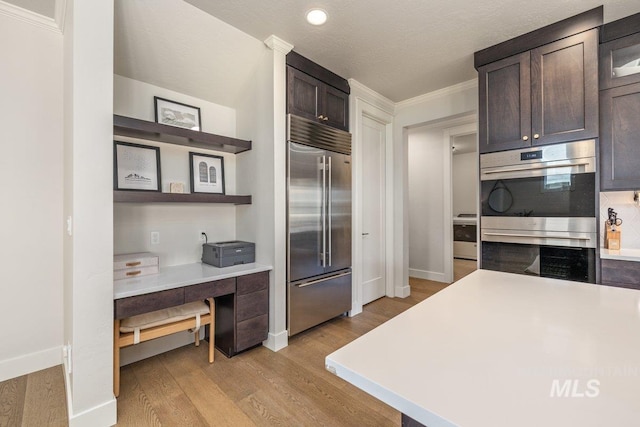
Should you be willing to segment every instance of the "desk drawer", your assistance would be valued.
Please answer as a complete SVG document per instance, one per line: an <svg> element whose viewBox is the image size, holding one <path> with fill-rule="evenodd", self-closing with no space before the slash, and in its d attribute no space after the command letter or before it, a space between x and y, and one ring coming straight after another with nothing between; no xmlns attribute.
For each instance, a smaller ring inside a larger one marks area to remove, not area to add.
<svg viewBox="0 0 640 427"><path fill-rule="evenodd" d="M236 316L238 322L268 313L269 304L268 295L268 290L265 289L260 291L244 295L237 295L236 310L237 311Z"/></svg>
<svg viewBox="0 0 640 427"><path fill-rule="evenodd" d="M237 331L236 352L239 352L248 348L259 344L263 341L267 339L268 331L268 316L267 314L237 323Z"/></svg>
<svg viewBox="0 0 640 427"><path fill-rule="evenodd" d="M184 304L184 288L177 288L158 292L114 300L114 319L120 319L136 315Z"/></svg>
<svg viewBox="0 0 640 427"><path fill-rule="evenodd" d="M185 303L194 301L203 300L212 297L217 297L223 295L235 293L236 283L236 278L228 278L221 280L215 281L189 286L184 288L184 295Z"/></svg>
<svg viewBox="0 0 640 427"><path fill-rule="evenodd" d="M237 277L237 294L240 295L252 293L267 288L269 283L269 272L261 272L252 274L240 276Z"/></svg>

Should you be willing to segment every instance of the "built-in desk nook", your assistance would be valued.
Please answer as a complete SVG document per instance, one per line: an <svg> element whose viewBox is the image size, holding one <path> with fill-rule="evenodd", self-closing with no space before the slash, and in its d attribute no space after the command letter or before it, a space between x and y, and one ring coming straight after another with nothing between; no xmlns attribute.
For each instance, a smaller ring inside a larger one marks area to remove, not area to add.
<svg viewBox="0 0 640 427"><path fill-rule="evenodd" d="M114 281L114 372L118 377L119 367L119 352L118 339L121 320L160 310L183 306L193 302L215 301L215 305L209 313L202 312L203 326L214 325L214 336L215 346L228 357L259 344L267 338L269 322L268 318L269 298L269 272L273 267L252 263L220 268L201 263L194 263L176 266L161 267L158 274ZM210 332L207 327L206 334L208 340ZM209 361L213 361L212 354ZM186 327L180 330L190 329Z"/></svg>

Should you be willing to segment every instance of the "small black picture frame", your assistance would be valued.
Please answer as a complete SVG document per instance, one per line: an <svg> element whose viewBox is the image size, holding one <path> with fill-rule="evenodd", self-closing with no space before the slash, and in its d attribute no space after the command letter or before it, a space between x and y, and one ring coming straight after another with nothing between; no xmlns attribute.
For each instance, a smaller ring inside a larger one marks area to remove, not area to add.
<svg viewBox="0 0 640 427"><path fill-rule="evenodd" d="M193 152L189 152L190 180L191 193L202 193L225 194L224 163L224 158L220 156Z"/></svg>
<svg viewBox="0 0 640 427"><path fill-rule="evenodd" d="M154 99L154 103L155 119L156 123L179 127L201 132L201 117L200 108L155 96Z"/></svg>
<svg viewBox="0 0 640 427"><path fill-rule="evenodd" d="M114 141L114 190L137 191L146 191L161 192L161 180L160 151L159 147L150 146L118 141Z"/></svg>

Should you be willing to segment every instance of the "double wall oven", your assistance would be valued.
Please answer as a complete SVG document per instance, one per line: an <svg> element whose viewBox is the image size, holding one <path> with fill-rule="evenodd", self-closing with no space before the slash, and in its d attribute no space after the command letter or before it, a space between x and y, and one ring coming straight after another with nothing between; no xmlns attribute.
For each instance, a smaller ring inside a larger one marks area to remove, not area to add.
<svg viewBox="0 0 640 427"><path fill-rule="evenodd" d="M595 139L575 142L485 154L480 156L481 194L481 268L486 269L592 283L596 283L596 258L597 236L596 203L596 151Z"/></svg>

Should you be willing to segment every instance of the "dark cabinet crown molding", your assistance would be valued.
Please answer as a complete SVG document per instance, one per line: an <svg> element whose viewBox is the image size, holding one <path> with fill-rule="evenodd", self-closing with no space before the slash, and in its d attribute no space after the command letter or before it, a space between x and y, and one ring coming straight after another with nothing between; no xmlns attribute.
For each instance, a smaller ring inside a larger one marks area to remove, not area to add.
<svg viewBox="0 0 640 427"><path fill-rule="evenodd" d="M347 80L301 55L294 51L290 51L286 56L286 64L316 78L321 81L342 91L350 95L350 87Z"/></svg>
<svg viewBox="0 0 640 427"><path fill-rule="evenodd" d="M603 5L593 9L509 40L488 48L475 52L474 57L474 66L477 70L481 66L489 64L498 60L531 50L549 43L598 27L603 24Z"/></svg>
<svg viewBox="0 0 640 427"><path fill-rule="evenodd" d="M600 43L605 43L620 38L640 32L640 13L639 13L605 24L602 26L600 34Z"/></svg>

